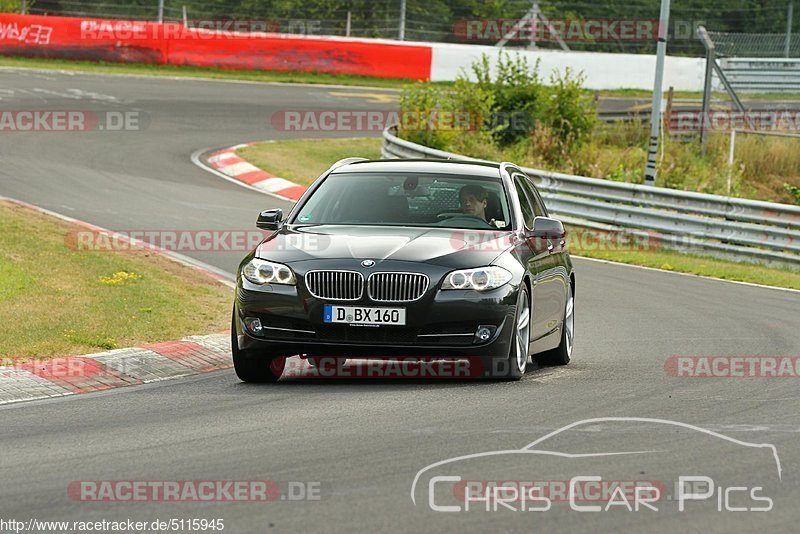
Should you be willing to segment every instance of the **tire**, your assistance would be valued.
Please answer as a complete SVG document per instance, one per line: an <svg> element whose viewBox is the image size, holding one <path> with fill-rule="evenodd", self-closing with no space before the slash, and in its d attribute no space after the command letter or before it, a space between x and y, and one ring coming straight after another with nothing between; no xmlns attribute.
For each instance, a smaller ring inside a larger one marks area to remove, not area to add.
<svg viewBox="0 0 800 534"><path fill-rule="evenodd" d="M234 368L237 376L241 381L251 383L274 383L278 381L284 370L286 357L268 357L263 355L240 349L238 345L238 341L236 331L236 315L235 306L232 314L231 333L231 346Z"/></svg>
<svg viewBox="0 0 800 534"><path fill-rule="evenodd" d="M562 324L562 329L561 338L559 346L554 349L540 353L535 356L537 363L544 365L565 365L570 362L574 344L574 298L571 285L570 283L566 303L564 320Z"/></svg>
<svg viewBox="0 0 800 534"><path fill-rule="evenodd" d="M528 363L530 339L530 321L531 317L530 300L527 289L523 284L519 292L515 315L513 337L508 356L503 365L491 370L491 378L512 381L520 380L526 372Z"/></svg>

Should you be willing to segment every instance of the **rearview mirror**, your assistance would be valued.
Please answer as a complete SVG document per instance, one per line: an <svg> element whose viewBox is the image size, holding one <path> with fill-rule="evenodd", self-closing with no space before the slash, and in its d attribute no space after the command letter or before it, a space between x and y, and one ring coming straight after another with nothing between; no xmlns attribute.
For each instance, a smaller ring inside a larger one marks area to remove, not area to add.
<svg viewBox="0 0 800 534"><path fill-rule="evenodd" d="M283 218L283 213L282 209L269 209L271 210L262 211L257 218L256 227L265 230L276 230L278 229Z"/></svg>

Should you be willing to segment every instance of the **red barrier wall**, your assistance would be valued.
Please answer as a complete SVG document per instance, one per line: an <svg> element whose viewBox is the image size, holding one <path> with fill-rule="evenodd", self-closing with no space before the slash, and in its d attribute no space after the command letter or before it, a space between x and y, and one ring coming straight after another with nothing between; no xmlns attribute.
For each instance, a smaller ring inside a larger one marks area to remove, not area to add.
<svg viewBox="0 0 800 534"><path fill-rule="evenodd" d="M254 70L305 71L372 76L388 78L406 78L426 80L430 78L432 52L431 47L349 39L300 37L271 34L251 34L185 29L178 24L18 15L0 12L0 55L132 63L151 63Z"/></svg>

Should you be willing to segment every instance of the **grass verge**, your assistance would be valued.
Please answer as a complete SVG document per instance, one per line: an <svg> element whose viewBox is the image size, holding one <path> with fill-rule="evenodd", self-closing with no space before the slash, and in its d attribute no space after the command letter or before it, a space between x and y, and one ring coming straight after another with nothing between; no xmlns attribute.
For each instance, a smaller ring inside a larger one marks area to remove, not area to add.
<svg viewBox="0 0 800 534"><path fill-rule="evenodd" d="M0 356L45 358L50 356L82 354L180 338L184 336L224 331L230 326L231 290L208 277L156 254L140 250L119 252L98 252L76 251L67 246L69 232L84 230L78 226L46 216L15 204L0 201L0 295L0 319L5 335L0 336Z"/></svg>
<svg viewBox="0 0 800 534"><path fill-rule="evenodd" d="M350 138L348 139L305 139L258 143L237 151L238 155L272 174L302 185L309 185L333 163L340 159L353 156L359 156L371 159L380 159L381 138Z"/></svg>
<svg viewBox="0 0 800 534"><path fill-rule="evenodd" d="M381 138L358 138L354 139L314 139L279 141L258 143L238 151L239 155L268 172L305 185L309 184L336 160L351 156L362 156L377 160L380 156ZM715 258L660 249L646 250L581 249L573 246L571 251L573 255L644 266L729 280L796 289L800 289L800 272L751 264L744 264ZM570 232L587 232L582 229L570 228Z"/></svg>

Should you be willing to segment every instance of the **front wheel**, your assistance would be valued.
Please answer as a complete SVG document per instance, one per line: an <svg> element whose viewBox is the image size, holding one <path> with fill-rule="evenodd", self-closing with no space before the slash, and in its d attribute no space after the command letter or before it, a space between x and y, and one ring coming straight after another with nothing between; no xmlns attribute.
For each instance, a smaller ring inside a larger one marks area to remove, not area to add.
<svg viewBox="0 0 800 534"><path fill-rule="evenodd" d="M571 284L568 287L568 293L562 330L560 345L554 349L542 353L535 356L538 363L544 365L567 365L570 361L573 348L574 338L574 299Z"/></svg>
<svg viewBox="0 0 800 534"><path fill-rule="evenodd" d="M261 354L256 354L248 350L243 350L239 348L236 330L236 313L235 306L232 314L231 335L231 347L234 367L237 377L244 382L255 383L275 383L282 376L286 361L286 357L268 357Z"/></svg>
<svg viewBox="0 0 800 534"><path fill-rule="evenodd" d="M507 360L503 360L501 365L491 370L492 378L515 381L520 380L526 371L529 356L530 334L530 301L527 290L524 285L519 292L515 316L514 331Z"/></svg>

